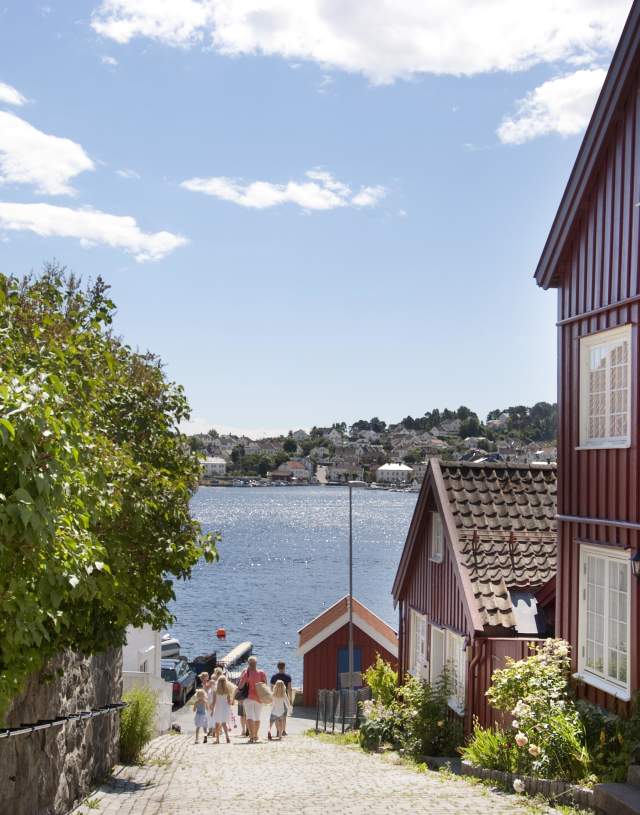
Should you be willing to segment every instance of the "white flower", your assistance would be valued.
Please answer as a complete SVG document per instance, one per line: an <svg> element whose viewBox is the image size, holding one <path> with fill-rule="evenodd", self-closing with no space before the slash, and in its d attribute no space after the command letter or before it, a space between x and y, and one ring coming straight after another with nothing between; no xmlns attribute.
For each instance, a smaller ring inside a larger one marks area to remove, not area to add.
<svg viewBox="0 0 640 815"><path fill-rule="evenodd" d="M531 744L528 750L528 751L531 756L535 758L536 758L540 755L541 751L540 747L537 747L539 746Z"/></svg>
<svg viewBox="0 0 640 815"><path fill-rule="evenodd" d="M71 576L69 579L70 586L71 584L72 588L74 588L80 583L79 578L75 576Z"/></svg>
<svg viewBox="0 0 640 815"><path fill-rule="evenodd" d="M525 787L524 782L520 779L515 778L513 782L513 787L515 792L519 794L520 794L524 793L525 789Z"/></svg>
<svg viewBox="0 0 640 815"><path fill-rule="evenodd" d="M102 571L104 567L104 562L98 561L97 560L94 564L95 568L99 571Z"/></svg>
<svg viewBox="0 0 640 815"><path fill-rule="evenodd" d="M515 741L518 747L524 747L528 743L528 739L526 735L522 732L518 732L515 737Z"/></svg>
<svg viewBox="0 0 640 815"><path fill-rule="evenodd" d="M517 730L519 729L519 723L517 720L513 720L512 725L513 728Z"/></svg>

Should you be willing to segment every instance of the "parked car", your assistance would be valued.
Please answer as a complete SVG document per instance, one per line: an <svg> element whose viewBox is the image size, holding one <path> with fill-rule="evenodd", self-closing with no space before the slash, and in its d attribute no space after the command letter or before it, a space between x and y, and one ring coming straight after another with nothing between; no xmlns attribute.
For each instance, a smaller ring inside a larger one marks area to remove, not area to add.
<svg viewBox="0 0 640 815"><path fill-rule="evenodd" d="M184 705L189 695L194 692L196 685L196 674L190 669L187 661L183 659L161 659L161 675L164 680L172 683L172 699L174 703Z"/></svg>

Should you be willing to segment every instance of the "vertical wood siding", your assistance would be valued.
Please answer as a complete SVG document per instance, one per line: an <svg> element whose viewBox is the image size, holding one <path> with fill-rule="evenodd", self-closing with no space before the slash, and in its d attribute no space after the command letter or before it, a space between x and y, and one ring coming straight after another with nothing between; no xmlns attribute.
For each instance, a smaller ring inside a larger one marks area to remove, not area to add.
<svg viewBox="0 0 640 815"><path fill-rule="evenodd" d="M305 706L315 706L317 699L317 690L322 689L337 689L338 650L343 647L348 647L348 623L342 627L304 655L303 668L303 697ZM354 646L361 648L361 667L363 672L374 663L378 653L395 667L397 667L397 661L395 657L354 624L353 630Z"/></svg>
<svg viewBox="0 0 640 815"><path fill-rule="evenodd" d="M640 209L635 205L640 199L640 108L637 83L623 105L603 156L591 180L590 188L561 264L561 282L558 289L558 321L570 319L594 309L605 309L597 314L574 320L559 327L558 347L559 361L558 379L559 427L558 512L562 515L640 522L640 481L638 470L639 329L640 303L634 302L619 306L616 302L639 295L638 254ZM582 451L576 449L579 445L579 337L632 323L631 384L631 448ZM639 543L638 532L593 524L561 522L559 526L559 548L557 590L557 633L578 647L579 539L636 549ZM635 633L638 629L638 594L636 581L632 581L630 674L632 691L638 687L639 667ZM621 706L612 696L583 685L579 692L591 701L617 711Z"/></svg>
<svg viewBox="0 0 640 815"><path fill-rule="evenodd" d="M486 692L490 685L493 672L504 667L508 656L517 661L526 658L529 654L529 643L541 644L544 640L512 638L507 639L488 638L475 640L472 653L472 659L473 667L469 667L473 675L469 680L471 685L467 690L472 702L471 711L465 722L465 729L469 732L473 725L472 717L476 715L482 727L493 727L494 723L506 727L510 725L512 717L494 709L490 706L486 697Z"/></svg>
<svg viewBox="0 0 640 815"><path fill-rule="evenodd" d="M402 598L406 605L427 616L430 621L453 630L460 634L470 633L461 596L458 582L452 561L450 546L445 533L445 543L442 563L437 563L429 560L430 537L431 525L430 521L431 515L427 511L418 535L419 543L416 547ZM405 625L405 639L408 633Z"/></svg>

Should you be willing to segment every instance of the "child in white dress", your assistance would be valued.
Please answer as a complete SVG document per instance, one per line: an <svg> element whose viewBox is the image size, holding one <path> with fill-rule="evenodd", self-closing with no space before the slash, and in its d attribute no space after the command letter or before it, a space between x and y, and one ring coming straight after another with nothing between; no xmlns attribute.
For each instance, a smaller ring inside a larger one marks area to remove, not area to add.
<svg viewBox="0 0 640 815"><path fill-rule="evenodd" d="M275 723L277 734L276 739L280 741L284 730L287 714L290 712L291 704L287 694L287 689L285 683L281 680L277 680L273 689L273 695L272 708L270 716L270 723Z"/></svg>
<svg viewBox="0 0 640 815"><path fill-rule="evenodd" d="M227 743L230 743L228 720L229 722L230 710L232 702L232 688L224 676L220 676L217 681L215 692L214 713L216 744L219 744L220 730L224 731Z"/></svg>

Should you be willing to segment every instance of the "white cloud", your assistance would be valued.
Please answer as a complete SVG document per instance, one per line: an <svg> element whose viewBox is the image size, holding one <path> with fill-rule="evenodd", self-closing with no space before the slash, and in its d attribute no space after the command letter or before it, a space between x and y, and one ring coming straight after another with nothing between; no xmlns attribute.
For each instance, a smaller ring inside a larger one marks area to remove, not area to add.
<svg viewBox="0 0 640 815"><path fill-rule="evenodd" d="M131 179L140 180L141 176L136 171L131 169L126 168L124 169L120 169L116 170L116 174L121 177L125 179Z"/></svg>
<svg viewBox="0 0 640 815"><path fill-rule="evenodd" d="M0 81L0 103L13 105L17 106L21 106L25 104L27 100L17 89L10 85Z"/></svg>
<svg viewBox="0 0 640 815"><path fill-rule="evenodd" d="M212 45L221 53L229 55L263 54L281 56L289 61L310 60L322 65L364 75L377 84L423 73L469 75L498 70L521 70L537 64L564 61L579 65L602 53L608 54L616 43L629 9L629 0L446 0L428 3L404 0L207 0L102 0L93 15L92 24L96 32L123 44L137 37L146 37L174 46L188 46L198 42Z"/></svg>
<svg viewBox="0 0 640 815"><path fill-rule="evenodd" d="M184 237L167 232L147 233L141 231L134 217L113 215L92 209L74 209L42 203L31 204L0 202L0 230L32 232L42 237L61 237L78 239L83 246L104 245L124 250L133 255L138 262L159 260L187 242Z"/></svg>
<svg viewBox="0 0 640 815"><path fill-rule="evenodd" d="M111 67L116 67L118 64L118 60L110 55L104 55L100 58L102 63Z"/></svg>
<svg viewBox="0 0 640 815"><path fill-rule="evenodd" d="M94 169L94 164L81 146L71 140L43 133L22 119L11 113L0 111L0 184L17 183L33 185L39 193L54 195L71 195L75 192L68 182L81 172Z"/></svg>
<svg viewBox="0 0 640 815"><path fill-rule="evenodd" d="M581 132L587 125L606 74L603 68L579 70L571 74L554 78L537 87L518 102L515 114L504 119L497 131L500 141L507 144L521 144L537 137L551 133L557 133L563 136L573 135Z"/></svg>
<svg viewBox="0 0 640 815"><path fill-rule="evenodd" d="M288 203L294 204L306 210L328 210L349 206L376 206L386 193L385 188L380 186L362 188L354 195L350 187L334 178L329 172L321 170L311 170L304 174L308 180L299 182L290 181L285 184L257 181L246 184L226 177L192 178L181 183L182 187L191 191L204 193L249 208L264 209Z"/></svg>
<svg viewBox="0 0 640 815"><path fill-rule="evenodd" d="M326 94L331 86L334 82L334 78L328 74L324 74L318 83L316 88L318 93L322 94Z"/></svg>

